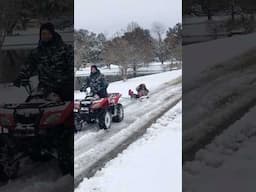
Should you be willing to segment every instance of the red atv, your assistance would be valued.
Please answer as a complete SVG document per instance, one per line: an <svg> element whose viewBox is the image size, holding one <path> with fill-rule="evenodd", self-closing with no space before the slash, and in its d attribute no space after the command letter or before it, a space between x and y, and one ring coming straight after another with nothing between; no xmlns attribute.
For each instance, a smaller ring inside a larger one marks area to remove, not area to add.
<svg viewBox="0 0 256 192"><path fill-rule="evenodd" d="M32 91L30 85L28 89L29 96L24 103L14 104L5 104L0 107L0 174L1 178L7 180L16 177L18 173L20 163L23 158L30 157L31 159L39 161L48 159L53 157L57 159L60 167L64 174L70 173L73 174L73 134L74 130L73 113L73 101L63 101L55 94L50 94L46 99L42 93L37 93Z"/></svg>
<svg viewBox="0 0 256 192"><path fill-rule="evenodd" d="M74 109L75 115L75 119L76 129L77 131L81 130L83 123L86 122L89 124L92 123L97 122L100 128L103 129L109 129L111 126L112 121L115 122L120 122L123 120L124 116L124 110L122 104L118 102L122 94L118 93L110 93L107 98L100 98L96 96L94 96L90 93L86 92L86 98L80 101L75 101Z"/></svg>

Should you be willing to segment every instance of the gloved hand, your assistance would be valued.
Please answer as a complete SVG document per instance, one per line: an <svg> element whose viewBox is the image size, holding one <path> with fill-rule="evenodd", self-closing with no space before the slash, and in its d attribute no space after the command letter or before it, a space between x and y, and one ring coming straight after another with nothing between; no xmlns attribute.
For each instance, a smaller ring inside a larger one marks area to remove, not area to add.
<svg viewBox="0 0 256 192"><path fill-rule="evenodd" d="M94 94L94 96L97 100L98 99L101 97L97 94Z"/></svg>

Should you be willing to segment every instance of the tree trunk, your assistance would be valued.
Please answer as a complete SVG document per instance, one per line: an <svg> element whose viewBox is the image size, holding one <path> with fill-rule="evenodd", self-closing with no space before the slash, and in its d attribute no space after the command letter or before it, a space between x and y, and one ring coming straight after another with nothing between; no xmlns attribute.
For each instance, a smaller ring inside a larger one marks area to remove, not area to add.
<svg viewBox="0 0 256 192"><path fill-rule="evenodd" d="M123 69L123 81L126 81L127 79L127 69Z"/></svg>
<svg viewBox="0 0 256 192"><path fill-rule="evenodd" d="M232 4L231 8L231 12L232 22L236 21L235 20L235 15L234 4Z"/></svg>
<svg viewBox="0 0 256 192"><path fill-rule="evenodd" d="M1 50L5 40L6 34L7 33L3 33L1 36L0 43L0 50Z"/></svg>
<svg viewBox="0 0 256 192"><path fill-rule="evenodd" d="M208 8L207 11L208 20L212 20L212 17L210 8Z"/></svg>
<svg viewBox="0 0 256 192"><path fill-rule="evenodd" d="M133 76L136 77L137 75L137 68L135 62L133 65Z"/></svg>
<svg viewBox="0 0 256 192"><path fill-rule="evenodd" d="M127 69L123 68L121 68L121 76L124 82L125 81L127 80Z"/></svg>

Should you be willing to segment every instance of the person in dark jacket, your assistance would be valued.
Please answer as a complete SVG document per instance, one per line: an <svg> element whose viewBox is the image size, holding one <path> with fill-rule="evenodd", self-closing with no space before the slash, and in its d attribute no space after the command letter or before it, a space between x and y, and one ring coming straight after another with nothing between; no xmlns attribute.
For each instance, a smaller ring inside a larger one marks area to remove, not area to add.
<svg viewBox="0 0 256 192"><path fill-rule="evenodd" d="M22 85L23 80L28 80L31 76L38 75L39 84L37 88L46 95L50 93L55 93L60 96L64 100L73 100L74 78L74 73L73 64L74 58L73 47L64 43L60 35L56 32L52 23L46 23L41 25L40 30L38 47L32 50L25 64L22 68L13 84L18 87Z"/></svg>
<svg viewBox="0 0 256 192"><path fill-rule="evenodd" d="M128 93L132 98L139 98L143 96L147 96L149 92L149 91L144 83L141 84L136 87L137 94L136 94L130 89Z"/></svg>
<svg viewBox="0 0 256 192"><path fill-rule="evenodd" d="M98 95L100 98L104 98L108 96L107 91L108 83L105 78L104 76L97 67L96 65L92 65L91 67L91 71L90 76L86 78L85 82L80 90L81 92L85 90L86 88L90 87L91 91L94 95Z"/></svg>

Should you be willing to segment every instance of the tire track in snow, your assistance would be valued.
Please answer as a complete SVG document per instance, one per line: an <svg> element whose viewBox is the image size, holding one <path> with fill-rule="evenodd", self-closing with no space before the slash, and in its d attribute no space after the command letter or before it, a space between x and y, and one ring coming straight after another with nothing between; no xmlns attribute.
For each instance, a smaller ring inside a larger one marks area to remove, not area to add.
<svg viewBox="0 0 256 192"><path fill-rule="evenodd" d="M195 90L188 93L183 96L184 105L183 106L185 110L184 115L187 117L183 124L183 163L194 159L195 153L211 142L218 135L219 135L231 125L245 115L252 107L256 105L256 100L255 96L256 92L252 87L256 84L252 84L255 77L254 70L255 72L255 66L249 63L247 68L243 72L235 70L236 71L230 71L230 74L214 79L210 82L208 82ZM191 100L191 98L196 98L199 97L203 98L199 100Z"/></svg>

